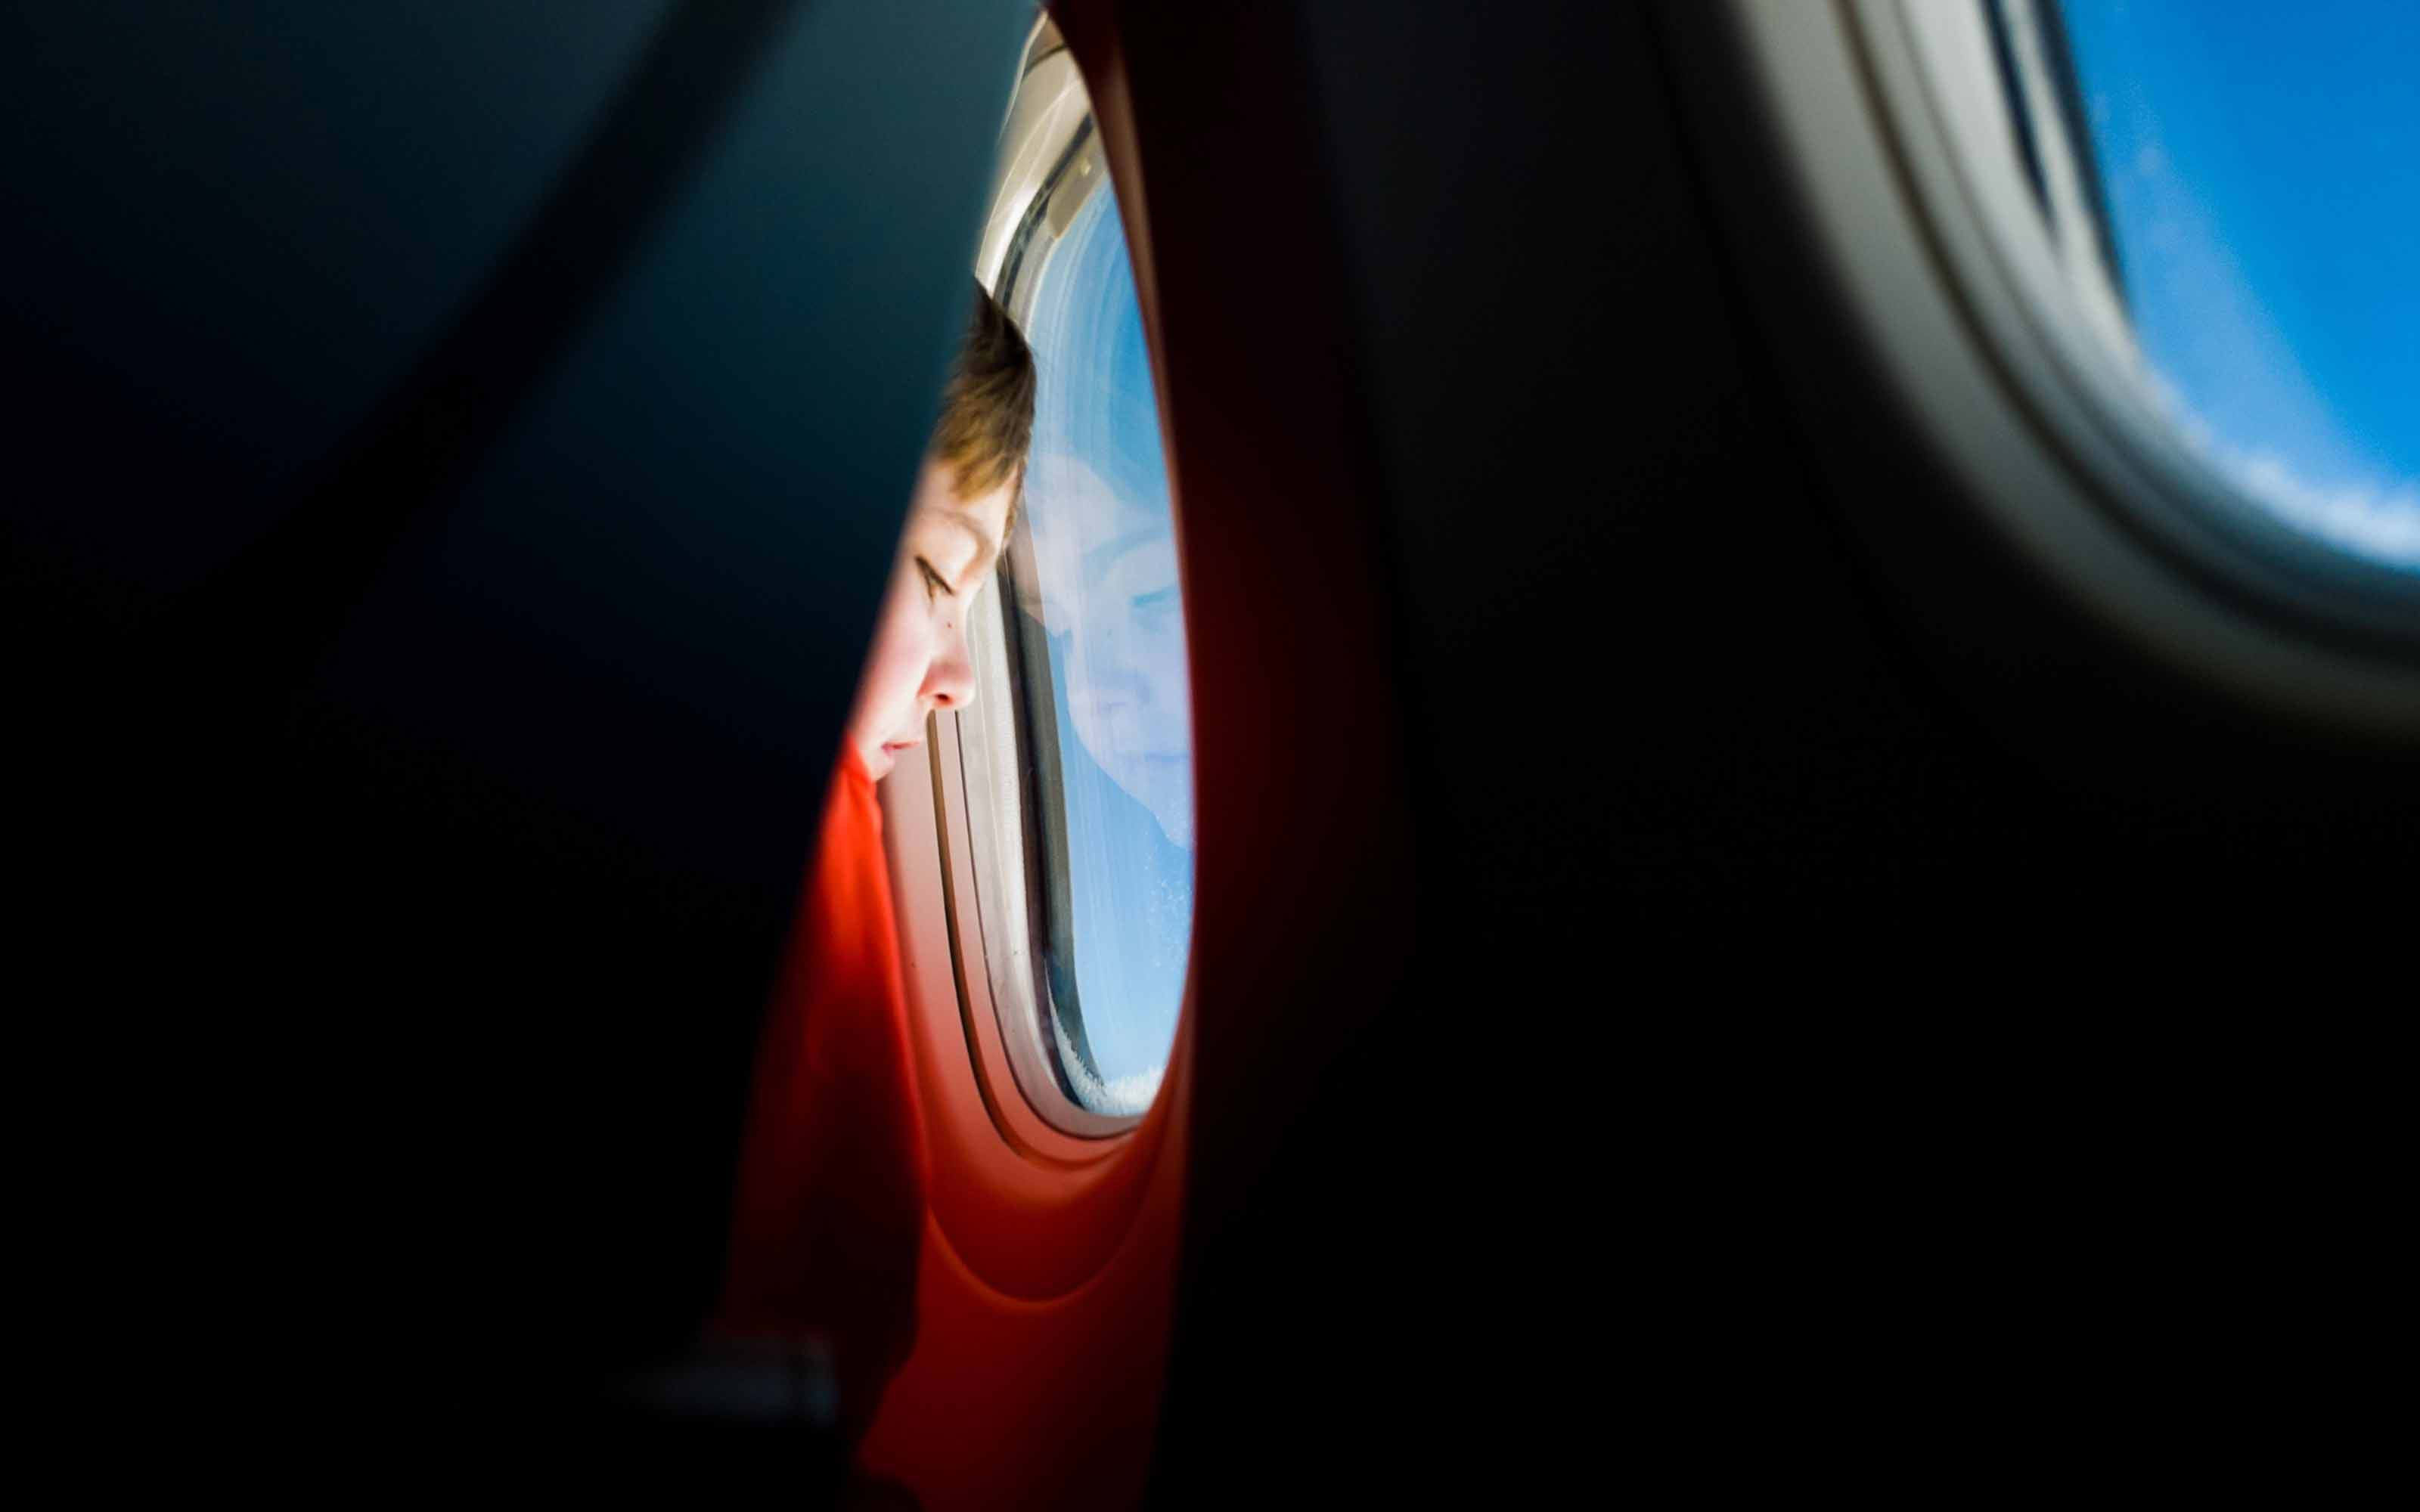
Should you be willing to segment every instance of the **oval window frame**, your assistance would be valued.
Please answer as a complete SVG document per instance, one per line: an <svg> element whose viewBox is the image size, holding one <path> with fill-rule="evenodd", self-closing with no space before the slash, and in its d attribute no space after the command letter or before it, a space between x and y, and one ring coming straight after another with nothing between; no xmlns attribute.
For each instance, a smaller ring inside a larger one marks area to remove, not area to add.
<svg viewBox="0 0 2420 1512"><path fill-rule="evenodd" d="M2009 362L2061 442L2110 482L2099 496L2137 537L2220 593L2303 632L2397 656L2420 658L2420 573L2392 568L2300 531L2197 452L2114 359L2107 335L2076 304L2054 233L2024 208L2018 154L1998 150L1993 125L2005 111L1998 69L1981 65L1985 6L1908 6L1904 0L1861 0L1851 11L1874 59L1872 80L1922 200L1944 233L1937 243L1968 292L1974 317ZM2054 66L2036 55L2041 21L2031 0L1988 0L2011 17L2011 65L2026 83ZM2036 132L2069 134L2055 114L2044 112ZM2067 142L2068 156L2088 159L2092 146ZM1951 220L1964 221L1972 234L1948 234Z"/></svg>
<svg viewBox="0 0 2420 1512"><path fill-rule="evenodd" d="M2017 155L1971 157L1944 125L1908 12L1897 0L1834 0L1831 5L1778 6L1727 0L1699 26L1671 23L1675 36L1715 39L1747 88L1756 149L1813 255L1802 268L1852 328L1907 429L1958 486L1927 499L1846 500L1860 527L1879 539L1921 540L1931 528L1893 517L1903 507L1965 508L2086 617L2204 689L2313 729L2403 748L2420 739L2420 617L2378 567L2294 532L2195 458L2128 402L2103 406L2085 332L2044 318L2024 294L2024 257L2002 233L2032 214L2033 199ZM2278 547L2273 561L2218 520L2245 521L2252 539ZM2355 607L2339 591L2354 577L2370 583ZM1745 205L1730 212L1745 225L1767 211ZM1994 76L1987 99L1995 111L2004 98ZM1983 36L1980 0L1970 19Z"/></svg>
<svg viewBox="0 0 2420 1512"><path fill-rule="evenodd" d="M1026 1088L1051 1085L1017 1066L1034 1048L1003 1031L1003 1023L1030 1017L1032 972L985 923L984 900L1001 896L997 879L987 892L980 868L1019 865L978 839L978 828L999 835L1002 808L1020 802L970 775L969 764L1015 720L1002 680L1009 675L1004 600L996 593L969 636L980 690L971 707L928 716L923 768L908 763L880 786L885 842L896 899L906 991L930 1154L932 1216L951 1256L985 1287L1014 1301L1042 1303L1064 1296L1102 1273L1134 1227L1171 1141L1181 1147L1190 1079L1194 966L1189 963L1167 1071L1152 1107L1139 1115L1110 1119L1063 1098L1046 1118ZM1148 244L1140 230L1140 182L1092 123L1101 102L1046 12L1028 43L1002 133L1001 162L978 249L976 275L988 290L997 284L1016 228L1049 207L1044 191L1073 143L1089 138L1099 179L1117 181L1122 231L1139 285L1174 505L1176 457L1168 439L1164 368L1149 293Z"/></svg>

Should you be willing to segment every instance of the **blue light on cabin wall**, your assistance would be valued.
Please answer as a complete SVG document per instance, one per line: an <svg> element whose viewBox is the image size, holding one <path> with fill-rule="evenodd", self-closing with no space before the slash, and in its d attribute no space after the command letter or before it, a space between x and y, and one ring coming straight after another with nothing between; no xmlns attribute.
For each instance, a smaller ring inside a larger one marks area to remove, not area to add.
<svg viewBox="0 0 2420 1512"><path fill-rule="evenodd" d="M1061 762L1073 959L1047 961L1055 980L1072 980L1096 1082L1070 1064L1081 1098L1099 1112L1136 1113L1149 1106L1169 1055L1186 980L1194 898L1193 805L1189 694L1172 519L1148 351L1115 197L1105 184L1094 192L1041 269L1026 333L1035 354L1040 388L1025 502L1041 582L1019 585L1020 609L1047 643Z"/></svg>
<svg viewBox="0 0 2420 1512"><path fill-rule="evenodd" d="M2178 422L2211 457L2290 524L2375 560L2420 571L2420 7L2410 0L2305 0L2292 7L2186 0L2068 0L2064 7L2090 131L2102 169L2139 346Z"/></svg>

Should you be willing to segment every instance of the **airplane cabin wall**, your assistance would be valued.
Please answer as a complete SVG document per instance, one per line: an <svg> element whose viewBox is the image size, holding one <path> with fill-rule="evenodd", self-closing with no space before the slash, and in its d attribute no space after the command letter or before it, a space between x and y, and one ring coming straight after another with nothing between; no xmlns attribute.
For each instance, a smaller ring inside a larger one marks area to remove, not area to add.
<svg viewBox="0 0 2420 1512"><path fill-rule="evenodd" d="M2242 1298L2304 1298L2321 1331L2357 1326L2366 1266L2387 1264L2375 1026L2397 991L2349 974L2409 936L2410 765L2211 701L2088 625L1973 527L1820 285L1705 8L1589 3L1062 5L1103 115L1159 366L1195 666L1201 836L1185 1154L1149 1211L1177 1275L1150 1496L1558 1492L1572 1467L1638 1483L1650 1460L1744 1469L1900 1463L2075 1416L2113 1421L2271 1337ZM652 8L533 95L506 87L549 51L505 16L475 69L303 7L235 11L247 93L221 92L216 51L118 51L98 8L57 11L91 68L46 74L24 46L6 108L35 174L5 310L21 426L8 579L45 733L88 740L40 764L57 892L102 899L76 980L163 1010L163 1030L111 1014L77 1123L112 1166L70 1226L117 1314L166 1337L303 1363L271 1405L359 1428L560 1407L594 1367L675 1347L710 1296L746 1057L817 796L791 780L836 732L949 342L1021 9L822 3L752 9L777 42L541 381L512 401L474 490L343 582L272 572L251 624L314 603L345 612L165 695L277 711L309 668L310 717L175 725L136 696L188 655L152 636L178 594L232 560L506 256L551 173L490 147L542 139L559 169L607 114ZM1165 1297L1159 1250L1060 1324L933 1284L932 1339L1044 1365L954 1381L930 1361L899 1397L938 1433L1016 1388L952 1483L972 1499L991 1468L1114 1497L1133 1482ZM427 156L323 155L309 136L377 87L401 119L469 92ZM284 255L327 230L331 162L372 187L318 267L411 299L310 293L275 329ZM486 167L478 247L440 235L438 159ZM765 395L795 393L822 445L796 462ZM379 78L322 101L328 61L373 57ZM814 532L761 529L801 497L827 501ZM76 100L116 88L143 109L92 119Z"/></svg>
<svg viewBox="0 0 2420 1512"><path fill-rule="evenodd" d="M2407 764L2218 705L2088 625L1977 532L1859 356L1854 316L1775 277L1796 235L1780 198L1717 193L1710 175L1753 177L1717 128L1750 103L1691 29L1693 10L1540 2L1477 8L1331 4L1126 15L1128 64L1157 215L1240 226L1229 272L1162 279L1170 343L1215 325L1264 330L1273 384L1304 363L1346 399L1326 442L1355 553L1384 563L1399 731L1312 719L1314 785L1338 767L1405 782L1415 888L1398 932L1357 938L1364 994L1340 1002L1326 976L1261 970L1255 995L1212 997L1202 963L1193 1186L1156 1496L1544 1492L1575 1468L1616 1480L1697 1456L1741 1473L1836 1454L1870 1465L1915 1439L1973 1445L2021 1421L2024 1383L2048 1371L2089 1412L2122 1412L2129 1379L2209 1364L2246 1211L2365 1254L2357 1170L2379 1112L2321 1106L2340 1011L2370 1032L2378 998L2350 975L2399 910L2378 868L2414 852ZM1248 186L1198 166L1212 141L1269 164L1304 224L1273 227ZM1347 924L1399 885L1376 846L1359 874L1308 904ZM1875 490L1942 525L1912 538L1876 538L1856 501ZM1272 887L1329 838L1255 827ZM1202 464L1174 394L1180 471ZM2112 1374L2081 1381L2061 1362L2087 1356Z"/></svg>

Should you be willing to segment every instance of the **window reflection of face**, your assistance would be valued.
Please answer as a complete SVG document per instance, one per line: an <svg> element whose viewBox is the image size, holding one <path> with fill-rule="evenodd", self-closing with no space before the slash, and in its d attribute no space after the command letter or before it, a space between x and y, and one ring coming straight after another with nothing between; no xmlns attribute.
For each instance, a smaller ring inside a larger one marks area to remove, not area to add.
<svg viewBox="0 0 2420 1512"><path fill-rule="evenodd" d="M951 467L927 459L911 506L847 728L848 742L876 779L888 776L901 752L923 740L925 715L937 709L963 707L973 699L975 685L965 639L966 620L992 572L1015 485L1011 482L971 500L958 494Z"/></svg>
<svg viewBox="0 0 2420 1512"><path fill-rule="evenodd" d="M1190 849L1193 830L1189 694L1172 528L1166 516L1125 500L1084 465L1064 456L1035 459L1036 486L1049 490L1031 514L1040 593L1021 607L1038 614L1052 636L1066 636L1069 714L1079 742L1117 785L1152 812L1171 843Z"/></svg>

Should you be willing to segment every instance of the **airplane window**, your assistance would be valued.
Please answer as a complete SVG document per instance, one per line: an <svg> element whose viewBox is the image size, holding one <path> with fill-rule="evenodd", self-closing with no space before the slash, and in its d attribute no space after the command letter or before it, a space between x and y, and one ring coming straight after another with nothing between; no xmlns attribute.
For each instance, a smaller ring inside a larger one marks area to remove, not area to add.
<svg viewBox="0 0 2420 1512"><path fill-rule="evenodd" d="M1049 219L1063 227L1034 267L1029 255L1001 275L1008 306L1020 316L1039 371L1034 437L1016 538L1002 563L1017 664L1021 733L1039 853L1034 932L1049 1001L1039 1005L1067 1092L1094 1114L1138 1115L1151 1104L1171 1048L1187 968L1194 880L1194 813L1186 634L1171 506L1148 352L1116 200L1095 149L1081 145L1050 198Z"/></svg>
<svg viewBox="0 0 2420 1512"><path fill-rule="evenodd" d="M2104 177L2108 232L2118 249L2133 332L2162 409L2207 456L2288 525L2380 562L2420 570L2420 116L2412 74L2420 58L2420 8L2404 0L2312 0L2288 11L2184 0L2069 0L2062 35L2053 5L2044 39L2073 56L2059 71Z"/></svg>
<svg viewBox="0 0 2420 1512"><path fill-rule="evenodd" d="M2058 259L2080 320L2133 397L2200 473L2213 474L2271 528L2396 575L2420 572L2420 111L2413 108L2412 64L2420 57L2420 8L2403 0L2314 0L2290 10L2169 0L1979 0L1979 12L1917 6L1904 12L1936 54L1973 54L1972 81L1990 75L2006 109L1997 136Z"/></svg>

